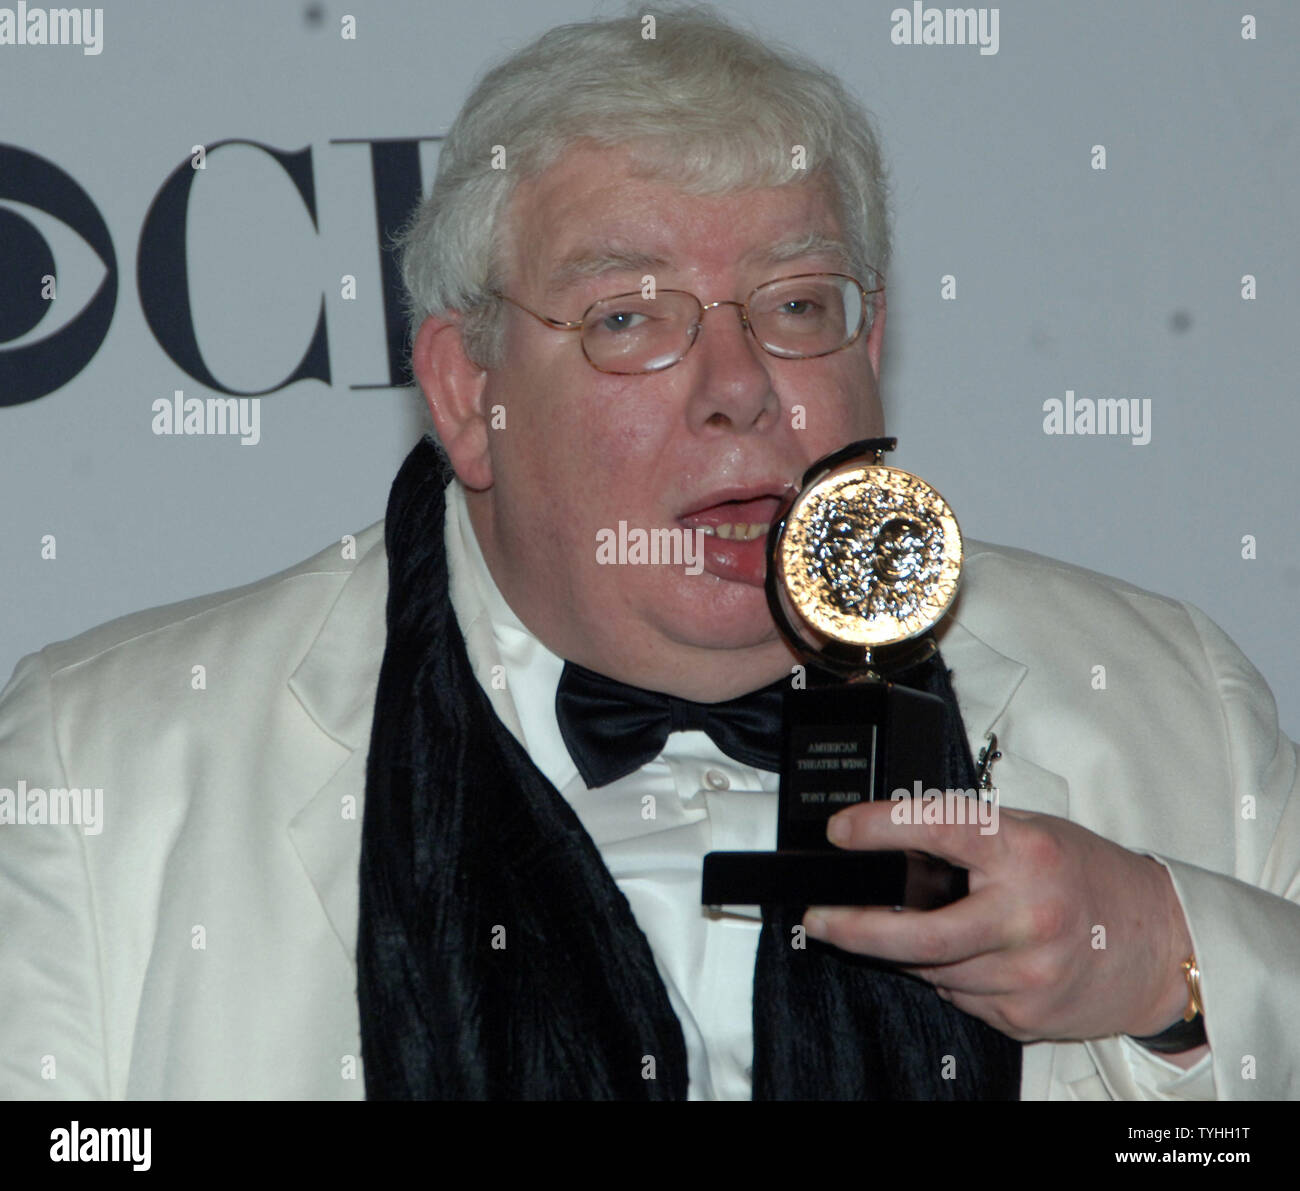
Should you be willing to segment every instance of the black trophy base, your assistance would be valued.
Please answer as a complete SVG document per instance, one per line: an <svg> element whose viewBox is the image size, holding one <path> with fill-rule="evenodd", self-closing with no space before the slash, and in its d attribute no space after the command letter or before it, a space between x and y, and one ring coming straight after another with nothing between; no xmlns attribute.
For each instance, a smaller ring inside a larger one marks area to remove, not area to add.
<svg viewBox="0 0 1300 1191"><path fill-rule="evenodd" d="M968 895L968 872L936 857L916 851L792 851L772 853L754 852L713 852L705 856L701 900L705 906L744 905L807 907L813 905L840 906L898 906L925 910L939 908Z"/></svg>

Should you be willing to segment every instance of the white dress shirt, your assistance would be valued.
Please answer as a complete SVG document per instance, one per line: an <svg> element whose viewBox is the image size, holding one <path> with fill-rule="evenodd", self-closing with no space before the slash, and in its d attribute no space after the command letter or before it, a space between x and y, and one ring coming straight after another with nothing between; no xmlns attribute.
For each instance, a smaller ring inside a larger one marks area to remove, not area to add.
<svg viewBox="0 0 1300 1191"><path fill-rule="evenodd" d="M572 807L599 850L649 943L686 1041L691 1100L749 1100L752 1094L752 986L761 921L757 908L728 907L728 912L712 913L699 903L703 858L709 851L772 850L776 842L778 774L751 768L726 756L703 731L671 732L660 756L608 786L591 791L580 776L560 735L554 700L564 663L524 626L495 585L474 533L461 484L448 485L445 535L452 605L465 637L471 666L504 723L511 728L537 767ZM1188 1072L1124 1038L1123 1047L1134 1080L1149 1096L1211 1100L1216 1092L1208 1053ZM476 605L486 609L499 661L488 664L469 633L465 605L471 591ZM490 673L497 663L505 673Z"/></svg>

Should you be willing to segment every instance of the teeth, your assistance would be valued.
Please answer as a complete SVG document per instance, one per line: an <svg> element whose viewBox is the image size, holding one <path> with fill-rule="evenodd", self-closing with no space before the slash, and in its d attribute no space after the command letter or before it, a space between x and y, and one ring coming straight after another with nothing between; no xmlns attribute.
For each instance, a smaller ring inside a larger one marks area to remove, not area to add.
<svg viewBox="0 0 1300 1191"><path fill-rule="evenodd" d="M706 525L697 527L703 530L707 536L716 536L725 540L746 541L754 540L766 534L770 527L770 523L721 523L715 527Z"/></svg>

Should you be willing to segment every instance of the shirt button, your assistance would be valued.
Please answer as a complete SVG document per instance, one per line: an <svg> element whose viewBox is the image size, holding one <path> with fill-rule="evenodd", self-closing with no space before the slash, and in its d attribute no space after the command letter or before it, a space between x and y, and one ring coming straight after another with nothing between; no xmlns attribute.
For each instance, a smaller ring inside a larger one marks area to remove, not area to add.
<svg viewBox="0 0 1300 1191"><path fill-rule="evenodd" d="M730 786L730 782L726 774L716 769L708 769L704 775L704 780L707 786L714 790L727 790Z"/></svg>

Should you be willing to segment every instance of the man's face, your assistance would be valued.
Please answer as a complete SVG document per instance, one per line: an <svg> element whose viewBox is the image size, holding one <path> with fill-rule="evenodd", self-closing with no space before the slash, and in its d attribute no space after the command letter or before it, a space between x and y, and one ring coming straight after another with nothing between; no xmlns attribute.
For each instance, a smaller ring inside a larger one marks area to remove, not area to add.
<svg viewBox="0 0 1300 1191"><path fill-rule="evenodd" d="M487 374L480 410L505 407L505 427L488 431L489 487L469 495L476 530L497 583L521 619L556 653L624 680L705 699L727 698L787 671L792 660L777 637L763 591L765 533L743 542L725 527L770 522L782 492L817 458L851 441L884 433L876 380L884 311L878 306L874 329L840 352L814 359L784 360L763 352L730 305L709 310L690 353L665 371L643 375L605 375L586 362L577 332L556 331L507 304L505 363ZM657 290L686 290L703 301L744 300L757 285L795 273L852 271L836 245L844 238L830 200L820 185L797 185L718 196L691 196L639 173L628 150L575 149L517 193L510 211L505 294L551 319L577 320L596 299L641 290L649 273ZM617 531L621 521L630 528L688 530L707 525L702 573L690 574L686 565L607 565L597 560L601 531ZM807 251L810 236L827 243Z"/></svg>

